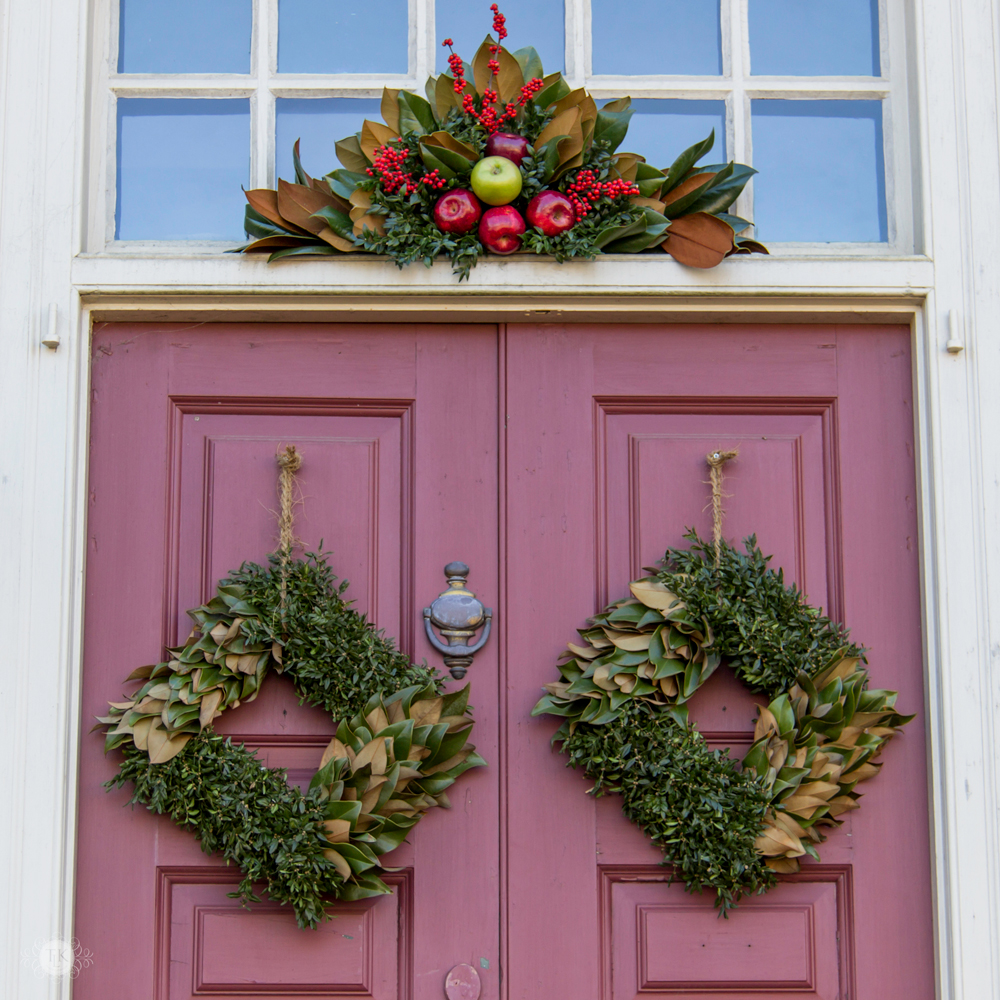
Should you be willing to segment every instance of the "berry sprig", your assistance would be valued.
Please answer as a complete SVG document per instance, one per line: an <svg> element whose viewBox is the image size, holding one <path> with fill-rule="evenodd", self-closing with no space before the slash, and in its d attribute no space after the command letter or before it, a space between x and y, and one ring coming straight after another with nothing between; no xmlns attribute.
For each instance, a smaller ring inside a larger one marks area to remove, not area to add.
<svg viewBox="0 0 1000 1000"><path fill-rule="evenodd" d="M494 15L493 29L498 39L497 43L489 46L491 58L487 62L490 75L480 102L481 107L477 110L475 97L467 91L462 58L453 51L453 39L447 38L441 43L451 51L448 61L454 81L454 92L462 95L462 107L465 114L474 119L487 134L491 135L501 130L505 124L516 119L520 109L544 87L544 80L535 77L522 86L520 94L516 102L506 104L502 113L498 113L496 106L499 100L499 93L492 85L499 72L499 55L501 44L508 34L505 24L506 18L499 10L498 4L494 3L490 8Z"/></svg>
<svg viewBox="0 0 1000 1000"><path fill-rule="evenodd" d="M619 197L636 195L640 194L639 188L630 182L620 178L602 182L592 170L586 169L579 171L573 181L566 189L566 194L572 203L579 219L588 215L598 201L603 197L613 200Z"/></svg>
<svg viewBox="0 0 1000 1000"><path fill-rule="evenodd" d="M506 19L504 15L499 12L498 6L495 2L490 8L494 14L493 29L497 34L500 43L507 37L508 33L505 24Z"/></svg>
<svg viewBox="0 0 1000 1000"><path fill-rule="evenodd" d="M442 46L449 48L450 54L448 58L448 63L454 79L453 91L457 94L461 94L465 89L467 81L464 76L464 67L463 62L460 56L453 51L453 39L447 38L442 42Z"/></svg>
<svg viewBox="0 0 1000 1000"><path fill-rule="evenodd" d="M380 184L386 193L391 194L401 191L406 196L417 190L417 183L413 178L411 173L403 169L410 152L409 148L402 145L403 139L392 139L385 145L376 148L372 167L367 168L366 173L373 178L378 178Z"/></svg>
<svg viewBox="0 0 1000 1000"><path fill-rule="evenodd" d="M497 33L498 39L497 43L489 46L491 56L487 64L490 71L490 75L487 85L487 92L490 92L490 85L499 73L499 65L498 56L501 48L501 44L508 34L505 24L505 16L499 11L498 4L494 3L490 8L494 14L493 25L493 30Z"/></svg>

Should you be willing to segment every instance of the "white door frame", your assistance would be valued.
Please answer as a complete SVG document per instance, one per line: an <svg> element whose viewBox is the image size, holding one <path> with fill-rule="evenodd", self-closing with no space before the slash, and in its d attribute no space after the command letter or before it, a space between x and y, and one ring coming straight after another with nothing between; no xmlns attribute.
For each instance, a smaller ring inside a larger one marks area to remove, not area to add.
<svg viewBox="0 0 1000 1000"><path fill-rule="evenodd" d="M523 260L485 262L459 287L444 266L401 273L377 261L265 263L215 255L80 255L87 216L88 10L86 0L0 0L0 460L0 628L7 641L0 679L8 721L0 737L0 995L26 1000L70 996L71 981L35 974L35 944L72 934L80 667L86 551L89 335L93 319L376 319L602 319L766 321L907 322L913 331L917 456L920 507L938 982L942 1000L1000 996L1000 831L997 820L1000 744L994 714L1000 701L1000 596L1000 451L993 440L1000 423L1000 255L997 110L1000 69L997 11L987 0L914 0L909 14L918 94L912 132L921 137L914 170L923 254L897 258L737 259L703 275L653 256L562 267ZM50 314L61 343L47 349Z"/></svg>

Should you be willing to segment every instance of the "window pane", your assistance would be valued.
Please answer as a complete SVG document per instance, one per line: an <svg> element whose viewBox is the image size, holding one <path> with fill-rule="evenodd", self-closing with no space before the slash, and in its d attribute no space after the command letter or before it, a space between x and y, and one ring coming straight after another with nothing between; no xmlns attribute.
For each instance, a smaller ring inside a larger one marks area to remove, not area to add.
<svg viewBox="0 0 1000 1000"><path fill-rule="evenodd" d="M294 182L294 168L292 158L292 148L296 139L301 139L300 152L303 167L310 175L320 177L341 166L336 156L335 143L339 140L360 131L365 118L380 122L380 101L376 99L276 99L276 158L277 176Z"/></svg>
<svg viewBox="0 0 1000 1000"><path fill-rule="evenodd" d="M758 75L838 76L843 75L880 76L878 0L749 0L750 53L752 73Z"/></svg>
<svg viewBox="0 0 1000 1000"><path fill-rule="evenodd" d="M565 13L563 0L505 0L499 6L506 19L506 27L509 34L503 45L511 52L530 45L538 51L546 74L565 70ZM437 72L448 72L448 51L441 44L445 38L453 38L455 51L469 64L487 34L492 34L492 14L487 3L471 4L462 0L435 0L436 16Z"/></svg>
<svg viewBox="0 0 1000 1000"><path fill-rule="evenodd" d="M631 119L627 135L620 149L643 155L648 163L661 169L669 167L679 154L695 143L705 139L714 127L715 143L712 149L701 161L708 164L725 160L725 103L721 101L706 101L663 99L641 99L631 101L635 112Z"/></svg>
<svg viewBox="0 0 1000 1000"><path fill-rule="evenodd" d="M672 75L720 75L722 71L720 12L719 0L640 0L627 4L614 0L592 0L592 66L594 74L628 75L643 74Z"/></svg>
<svg viewBox="0 0 1000 1000"><path fill-rule="evenodd" d="M240 187L248 184L250 126L249 101L241 100L132 99L118 100L118 135L116 237L123 240L241 239L244 198Z"/></svg>
<svg viewBox="0 0 1000 1000"><path fill-rule="evenodd" d="M279 0L278 71L284 73L383 73L404 74L408 72L408 43L409 33L407 0L319 0Z"/></svg>
<svg viewBox="0 0 1000 1000"><path fill-rule="evenodd" d="M120 0L118 73L249 73L252 17L251 0L169 0Z"/></svg>
<svg viewBox="0 0 1000 1000"><path fill-rule="evenodd" d="M887 239L881 104L877 101L819 101L753 100L752 104L753 164L760 172L754 178L754 212L757 237L765 241L842 242L879 242Z"/></svg>

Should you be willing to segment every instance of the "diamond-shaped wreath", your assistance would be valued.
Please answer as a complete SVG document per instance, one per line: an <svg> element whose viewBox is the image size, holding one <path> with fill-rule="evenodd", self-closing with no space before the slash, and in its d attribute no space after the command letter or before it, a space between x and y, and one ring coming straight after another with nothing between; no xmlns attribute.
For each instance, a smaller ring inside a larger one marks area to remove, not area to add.
<svg viewBox="0 0 1000 1000"><path fill-rule="evenodd" d="M268 253L271 261L291 256L329 255L365 251L391 256L400 267L422 259L429 267L440 254L449 257L461 281L483 254L535 253L553 256L559 262L611 253L667 252L684 265L710 269L732 254L768 253L761 244L744 236L752 223L729 212L755 170L737 162L697 165L715 144L715 132L681 153L670 166L654 167L640 154L620 151L633 112L629 96L609 101L600 109L584 88L572 89L560 73L545 74L537 51L529 45L511 53L501 44L507 36L506 17L492 4L494 38L488 34L469 65L453 50L448 60L451 73L429 78L423 95L385 88L381 102L382 122L365 121L360 132L335 143L341 166L322 177L310 177L300 162L298 141L293 148L295 183L279 180L277 190L257 189L246 192L245 230L254 240L239 251Z"/></svg>
<svg viewBox="0 0 1000 1000"><path fill-rule="evenodd" d="M221 582L212 601L189 612L196 625L183 645L169 650L170 660L136 669L127 679L142 684L130 699L110 703L109 714L98 721L106 728L106 752L120 747L125 756L109 788L134 783L133 800L193 831L207 853L218 851L245 874L235 895L255 901L254 884L264 884L270 899L293 907L299 927L315 927L323 919L327 898L354 900L391 891L379 877L379 857L401 845L408 832L431 807L449 807L446 791L465 770L486 764L468 741L474 723L467 705L469 686L446 695L434 669L413 663L341 597L348 583L337 583L323 552L293 560L289 512L282 543L266 568L247 562ZM289 677L302 701L328 711L337 728L306 793L287 784L285 771L263 767L254 753L213 732L210 724L223 713L257 697L270 668ZM281 457L284 477L292 475L300 458L291 447Z"/></svg>
<svg viewBox="0 0 1000 1000"><path fill-rule="evenodd" d="M721 463L733 453L708 455L712 473L716 528L714 545L689 532L690 548L669 550L651 575L629 583L631 596L610 605L579 632L582 641L569 644L559 669L563 679L549 684L532 712L564 718L552 741L595 782L591 793L619 792L624 814L647 834L690 891L712 888L723 914L745 894L765 892L776 883L776 873L797 872L803 855L819 860L818 846L842 814L859 807L857 785L877 774L882 764L873 762L887 741L912 718L895 712L896 691L869 690L864 649L849 640L848 630L805 603L802 593L769 568L752 535L742 553L721 539ZM709 746L688 719L687 703L723 662L755 693L767 694L770 704L759 709L753 744L741 764Z"/></svg>

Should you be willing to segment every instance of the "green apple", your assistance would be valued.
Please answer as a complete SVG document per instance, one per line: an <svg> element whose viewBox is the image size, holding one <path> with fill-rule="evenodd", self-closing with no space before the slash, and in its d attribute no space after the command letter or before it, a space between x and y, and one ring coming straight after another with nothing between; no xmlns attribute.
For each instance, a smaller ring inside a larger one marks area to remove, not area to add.
<svg viewBox="0 0 1000 1000"><path fill-rule="evenodd" d="M506 157L498 156L489 156L479 161L473 168L471 175L471 185L474 192L479 199L488 205L499 206L508 204L520 194L522 186L522 177L519 167Z"/></svg>

